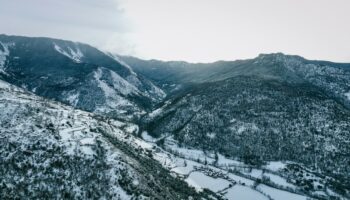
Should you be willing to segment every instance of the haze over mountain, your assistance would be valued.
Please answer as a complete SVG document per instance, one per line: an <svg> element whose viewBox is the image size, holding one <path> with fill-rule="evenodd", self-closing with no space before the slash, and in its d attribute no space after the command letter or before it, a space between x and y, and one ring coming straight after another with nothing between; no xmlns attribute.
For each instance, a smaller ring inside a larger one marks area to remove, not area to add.
<svg viewBox="0 0 350 200"><path fill-rule="evenodd" d="M1 158L0 176L5 178L0 180L1 197L57 198L174 199L231 199L235 197L259 199L350 199L350 64L308 60L301 57L281 54L262 54L253 59L196 64L179 61L166 62L154 60L145 60L103 52L89 45L56 39L0 35L0 105L2 109L0 116Z"/></svg>

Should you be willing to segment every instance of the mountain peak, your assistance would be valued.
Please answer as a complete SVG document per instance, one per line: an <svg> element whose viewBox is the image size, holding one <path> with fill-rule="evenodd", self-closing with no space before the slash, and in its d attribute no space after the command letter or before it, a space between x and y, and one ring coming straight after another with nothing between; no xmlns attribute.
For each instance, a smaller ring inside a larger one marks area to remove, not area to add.
<svg viewBox="0 0 350 200"><path fill-rule="evenodd" d="M276 52L278 53L272 53L264 54L266 53L259 54L257 58L255 59L267 59L271 60L272 59L278 61L289 59L294 59L299 60L301 61L306 59L302 57L297 55L291 55L285 54L281 52Z"/></svg>

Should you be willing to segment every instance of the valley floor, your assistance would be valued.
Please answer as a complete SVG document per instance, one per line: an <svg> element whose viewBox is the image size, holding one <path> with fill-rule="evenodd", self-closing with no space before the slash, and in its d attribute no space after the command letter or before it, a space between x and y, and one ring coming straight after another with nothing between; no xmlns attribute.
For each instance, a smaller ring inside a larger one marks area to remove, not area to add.
<svg viewBox="0 0 350 200"><path fill-rule="evenodd" d="M147 132L142 132L142 139L135 138L129 143L140 147L152 152L153 158L159 161L163 166L171 171L174 175L182 178L190 185L200 191L207 189L216 193L225 199L250 200L276 200L285 199L296 200L319 199L329 199L335 196L340 199L344 199L329 189L325 189L311 192L307 194L299 191L297 186L292 183L288 182L286 178L282 177L279 172L284 169L289 162L271 162L258 169L250 167L239 161L225 158L223 155L218 154L218 160L215 161L215 155L198 150L192 149L182 148L177 145L175 140L167 137L162 148L155 143L156 139L147 134ZM267 183L261 183L263 179Z"/></svg>

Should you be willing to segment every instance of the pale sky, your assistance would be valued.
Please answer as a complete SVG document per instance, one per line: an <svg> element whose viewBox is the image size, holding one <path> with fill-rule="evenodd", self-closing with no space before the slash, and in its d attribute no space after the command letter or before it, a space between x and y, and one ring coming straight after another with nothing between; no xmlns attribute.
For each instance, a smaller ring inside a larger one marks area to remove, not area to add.
<svg viewBox="0 0 350 200"><path fill-rule="evenodd" d="M147 59L176 60L183 60L193 62L210 62L218 60L230 60L252 58L262 53L282 52L288 54L296 54L310 59L327 60L339 62L350 62L350 0L344 0L0 0L0 33L15 35L38 36L45 36L83 42L90 44L104 50L126 55L131 55Z"/></svg>

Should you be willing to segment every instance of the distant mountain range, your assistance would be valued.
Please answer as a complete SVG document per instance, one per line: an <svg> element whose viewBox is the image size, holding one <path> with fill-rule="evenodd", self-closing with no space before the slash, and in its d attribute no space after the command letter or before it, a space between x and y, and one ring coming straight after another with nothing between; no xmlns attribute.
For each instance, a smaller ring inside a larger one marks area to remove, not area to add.
<svg viewBox="0 0 350 200"><path fill-rule="evenodd" d="M0 153L2 158L0 174L4 179L0 183L0 189L7 192L4 197L31 195L30 191L41 191L32 194L32 198L98 198L102 197L128 199L132 197L153 197L157 199L182 199L191 195L194 199L218 199L228 197L230 187L220 192L209 189L199 192L190 187L185 182L190 174L179 179L170 171L179 166L180 157L182 163L197 162L205 166L212 160L211 166L247 177L241 169L265 169L270 162L288 163L284 169L269 172L286 179L294 188L292 192L315 199L345 199L350 197L350 64L308 60L298 56L285 55L281 53L260 55L254 59L208 63L190 63L179 61L142 60L137 58L106 53L85 44L55 39L0 35L0 105L2 109L0 127L1 146ZM173 149L174 144L187 150L182 152L203 152L193 160ZM218 164L221 157L240 164L232 164L233 168L223 168ZM251 177L256 183L271 185L271 180ZM275 199L256 188L251 186L267 198ZM60 188L60 181L69 179ZM226 179L237 184L239 180ZM101 193L90 194L91 189ZM303 176L304 172L310 174L309 178ZM56 196L51 191L59 190ZM109 177L112 171L116 177Z"/></svg>

